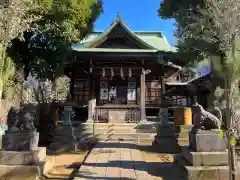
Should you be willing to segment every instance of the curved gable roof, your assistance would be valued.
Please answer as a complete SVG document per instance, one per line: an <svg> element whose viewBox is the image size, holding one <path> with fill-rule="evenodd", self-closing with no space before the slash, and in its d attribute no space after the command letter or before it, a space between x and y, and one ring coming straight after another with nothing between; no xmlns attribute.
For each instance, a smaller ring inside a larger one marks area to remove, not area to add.
<svg viewBox="0 0 240 180"><path fill-rule="evenodd" d="M119 25L132 37L139 43L143 45L146 49L154 49L154 47L144 41L140 38L133 32L132 32L119 16L117 18L106 31L102 33L92 41L88 43L87 47L89 48L90 47L95 47L94 45L98 43L99 42L104 41L105 39L112 31L117 25Z"/></svg>
<svg viewBox="0 0 240 180"><path fill-rule="evenodd" d="M116 26L120 25L125 31L127 33L138 43L142 45L145 49L149 49L167 52L176 52L176 48L171 47L166 38L162 33L163 32L147 32L141 31L135 32L131 31L123 20L122 20L119 15L117 18L106 31L102 32L94 32L88 35L85 39L78 43L73 45L72 48L77 51L82 49L91 48L95 48L97 44L98 45L105 41L107 37L112 31Z"/></svg>

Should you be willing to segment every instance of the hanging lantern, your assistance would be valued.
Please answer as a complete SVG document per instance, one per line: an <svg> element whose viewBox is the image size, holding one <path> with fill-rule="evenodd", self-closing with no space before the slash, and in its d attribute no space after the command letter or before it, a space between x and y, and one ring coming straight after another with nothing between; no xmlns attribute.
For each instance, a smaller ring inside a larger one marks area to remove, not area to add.
<svg viewBox="0 0 240 180"><path fill-rule="evenodd" d="M120 70L120 74L121 78L124 78L123 68L121 66Z"/></svg>
<svg viewBox="0 0 240 180"><path fill-rule="evenodd" d="M132 71L130 67L129 70L129 77L132 77Z"/></svg>
<svg viewBox="0 0 240 180"><path fill-rule="evenodd" d="M102 68L102 77L105 77L106 73L105 72L105 68Z"/></svg>
<svg viewBox="0 0 240 180"><path fill-rule="evenodd" d="M90 67L89 72L92 73L93 71L92 64L92 60L90 60Z"/></svg>
<svg viewBox="0 0 240 180"><path fill-rule="evenodd" d="M111 69L111 77L115 76L114 75L114 71L112 67Z"/></svg>

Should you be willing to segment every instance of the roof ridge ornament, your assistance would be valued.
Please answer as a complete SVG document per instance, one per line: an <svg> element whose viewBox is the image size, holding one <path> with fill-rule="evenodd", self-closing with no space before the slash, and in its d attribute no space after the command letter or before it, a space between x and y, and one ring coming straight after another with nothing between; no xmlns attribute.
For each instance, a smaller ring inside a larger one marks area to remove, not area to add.
<svg viewBox="0 0 240 180"><path fill-rule="evenodd" d="M118 11L116 21L118 22L122 21L122 19L119 12Z"/></svg>

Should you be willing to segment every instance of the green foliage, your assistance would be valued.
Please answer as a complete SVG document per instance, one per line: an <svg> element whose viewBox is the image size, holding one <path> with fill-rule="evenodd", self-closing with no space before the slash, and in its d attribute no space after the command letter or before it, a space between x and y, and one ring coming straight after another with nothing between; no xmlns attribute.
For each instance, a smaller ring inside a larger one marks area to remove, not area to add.
<svg viewBox="0 0 240 180"><path fill-rule="evenodd" d="M72 43L76 42L84 38L92 30L94 22L98 18L102 11L102 4L100 0L40 0L38 7L32 10L32 13L36 16L42 16L40 20L35 22L34 27L38 28L31 31L26 31L24 34L24 40L18 39L13 39L11 48L9 46L8 52L17 65L17 68L24 68L25 78L27 77L30 71L35 76L42 81L47 80L45 79L53 80L63 75L65 65L72 61L72 52L71 47Z"/></svg>
<svg viewBox="0 0 240 180"><path fill-rule="evenodd" d="M15 66L11 58L7 56L5 56L5 53L3 48L0 43L0 99L2 99L3 91L5 90L3 89L6 85L7 87L10 80L11 82L11 79L14 74L15 70Z"/></svg>
<svg viewBox="0 0 240 180"><path fill-rule="evenodd" d="M70 79L68 77L64 76L63 77L59 77L56 81L56 85L57 89L56 87L57 100L66 100L69 92L69 87Z"/></svg>
<svg viewBox="0 0 240 180"><path fill-rule="evenodd" d="M193 59L197 59L201 60L203 55L204 56L209 53L219 54L219 37L215 34L212 33L214 29L216 33L215 27L213 26L212 19L207 12L205 8L204 0L183 0L179 1L175 0L171 0L167 1L164 1L160 4L159 13L160 18L174 18L176 21L176 27L177 29L175 35L178 40L177 46L180 52L189 52L188 56L192 54Z"/></svg>
<svg viewBox="0 0 240 180"><path fill-rule="evenodd" d="M10 79L13 75L15 71L15 66L11 58L7 56L4 56L5 53L4 52L3 48L0 43L0 68L1 66L0 71L0 78L4 81L6 81Z"/></svg>
<svg viewBox="0 0 240 180"><path fill-rule="evenodd" d="M39 20L39 16L35 16L34 14L30 14L30 10L36 7L32 0L4 0L5 4L2 6L0 6L0 43L2 44L4 51L9 45L14 38L21 38L24 31L28 30L32 24L32 22L37 20L38 18Z"/></svg>

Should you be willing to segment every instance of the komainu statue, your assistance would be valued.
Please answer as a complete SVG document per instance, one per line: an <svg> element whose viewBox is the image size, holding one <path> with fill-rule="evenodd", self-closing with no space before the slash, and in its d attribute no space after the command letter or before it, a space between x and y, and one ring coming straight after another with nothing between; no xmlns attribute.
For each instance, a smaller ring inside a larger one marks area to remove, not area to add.
<svg viewBox="0 0 240 180"><path fill-rule="evenodd" d="M217 107L214 107L213 114L203 109L203 108L200 104L196 104L192 106L192 109L194 117L194 129L196 130L200 129L205 130L217 129L221 129L222 123L222 114L221 110Z"/></svg>
<svg viewBox="0 0 240 180"><path fill-rule="evenodd" d="M6 132L11 132L28 131L36 131L33 121L34 121L34 119L29 112L22 112L21 110L14 107L12 107L9 112L8 114L8 118L7 122L8 126L8 131Z"/></svg>

